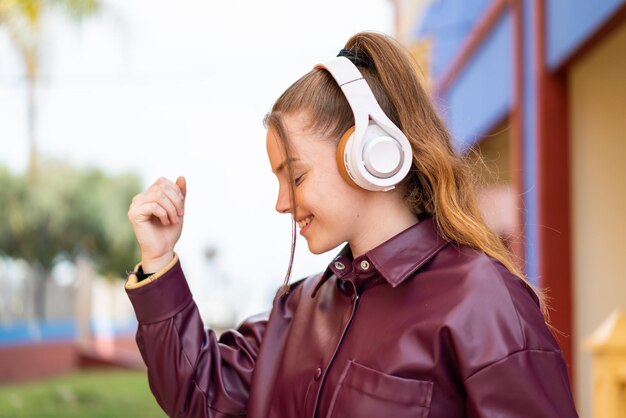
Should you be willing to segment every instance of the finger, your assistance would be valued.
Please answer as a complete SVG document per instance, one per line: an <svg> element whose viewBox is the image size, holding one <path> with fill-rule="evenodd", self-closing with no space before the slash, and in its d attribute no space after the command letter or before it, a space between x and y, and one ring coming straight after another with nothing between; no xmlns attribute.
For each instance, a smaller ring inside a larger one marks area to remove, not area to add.
<svg viewBox="0 0 626 418"><path fill-rule="evenodd" d="M128 213L128 217L131 223L140 223L146 220L151 220L152 217L156 217L160 219L162 223L167 225L170 224L169 218L166 210L162 208L159 204L151 200L150 201L144 200L136 200L130 207Z"/></svg>
<svg viewBox="0 0 626 418"><path fill-rule="evenodd" d="M165 184L173 184L173 182L165 177L159 177L150 187L149 189Z"/></svg>
<svg viewBox="0 0 626 418"><path fill-rule="evenodd" d="M156 202L152 201L153 202L148 202L143 205L138 210L145 215L153 216L159 219L163 225L170 225L170 221L166 210Z"/></svg>
<svg viewBox="0 0 626 418"><path fill-rule="evenodd" d="M183 216L184 212L184 197L181 193L178 187L173 183L169 184L164 184L158 189L153 192L163 192L175 207L178 217Z"/></svg>
<svg viewBox="0 0 626 418"><path fill-rule="evenodd" d="M133 202L138 201L143 202L151 199L158 200L162 194L165 194L176 208L176 212L178 216L183 216L184 212L184 199L177 185L165 178L160 178L145 192L138 195L133 199Z"/></svg>
<svg viewBox="0 0 626 418"><path fill-rule="evenodd" d="M157 202L153 202L151 205L152 207L153 215L160 219L162 224L165 225L169 225L173 223L168 215L168 211L159 204Z"/></svg>
<svg viewBox="0 0 626 418"><path fill-rule="evenodd" d="M173 199L178 200L182 208L182 203L177 196L173 191L162 188L162 189L152 191L147 197L147 200L155 202L166 211L168 216L171 223L175 224L179 222L178 210L172 200Z"/></svg>
<svg viewBox="0 0 626 418"><path fill-rule="evenodd" d="M176 184L179 188L183 195L183 197L186 197L187 191L186 185L186 181L185 177L181 176L179 176L176 180Z"/></svg>
<svg viewBox="0 0 626 418"><path fill-rule="evenodd" d="M171 182L170 180L164 177L160 177L156 182L151 185L148 191L153 190L164 188L171 189L179 197L181 201L181 206L176 199L172 199L179 212L179 216L182 216L184 212L184 202L186 195L186 180L183 176L179 176L176 181L176 183Z"/></svg>

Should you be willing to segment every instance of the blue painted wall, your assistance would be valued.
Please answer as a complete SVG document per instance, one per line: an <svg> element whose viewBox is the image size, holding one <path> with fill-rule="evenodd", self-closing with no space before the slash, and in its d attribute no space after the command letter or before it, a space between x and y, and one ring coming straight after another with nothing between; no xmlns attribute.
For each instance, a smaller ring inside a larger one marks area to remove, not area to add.
<svg viewBox="0 0 626 418"><path fill-rule="evenodd" d="M560 65L590 36L622 5L626 3L626 0L547 0L546 5L547 32L546 47L546 58L549 68L554 69Z"/></svg>
<svg viewBox="0 0 626 418"><path fill-rule="evenodd" d="M547 47L546 58L549 67L553 69L561 64L621 6L625 4L626 0L546 0L547 37L546 42ZM411 32L416 39L427 37L433 38L434 46L431 71L436 78L444 73L458 53L471 30L494 0L473 0L469 1L449 0L438 0L428 6L423 18ZM523 6L528 9L532 0L522 0ZM526 19L532 21L535 16L525 15Z"/></svg>
<svg viewBox="0 0 626 418"><path fill-rule="evenodd" d="M456 141L456 148L462 151L472 145L508 112L512 103L513 81L512 29L510 16L500 21L453 84L445 97L440 98L442 103L441 108ZM524 44L522 69L524 86L523 111L523 171L524 191L526 272L532 282L538 281L540 254L538 224L537 150L536 137L537 122L535 111L537 105L535 47L537 4L534 0L522 0ZM556 69L610 18L617 9L625 4L626 0L546 0L546 61L549 68ZM440 0L432 3L425 14L424 20L412 31L416 38L431 37L433 44L433 77L437 79L446 72L461 49L469 33L491 4L491 0Z"/></svg>
<svg viewBox="0 0 626 418"><path fill-rule="evenodd" d="M16 322L6 325L0 326L0 346L23 344L39 342L54 342L72 340L76 337L77 331L76 322L72 319L45 322L43 321L31 321L33 322L23 321Z"/></svg>
<svg viewBox="0 0 626 418"><path fill-rule="evenodd" d="M449 66L459 51L475 23L494 0L472 0L468 1L450 0L439 0L430 4L425 12L422 22L417 26L413 32L414 37L418 39L426 37L433 39L434 45L431 71L435 77L440 76Z"/></svg>
<svg viewBox="0 0 626 418"><path fill-rule="evenodd" d="M510 13L506 13L495 26L493 30L448 91L447 101L449 108L446 116L449 127L452 132L457 150L463 152L472 146L486 134L497 123L510 112L513 96L514 81L513 56L513 21Z"/></svg>
<svg viewBox="0 0 626 418"><path fill-rule="evenodd" d="M72 341L76 339L78 334L77 322L73 319L64 319L66 320L42 321L19 321L4 325L0 324L0 347L27 344L48 343L66 341ZM131 319L127 321L118 321L116 322L92 320L90 324L91 333L95 336L126 336L135 334L137 326L136 320Z"/></svg>

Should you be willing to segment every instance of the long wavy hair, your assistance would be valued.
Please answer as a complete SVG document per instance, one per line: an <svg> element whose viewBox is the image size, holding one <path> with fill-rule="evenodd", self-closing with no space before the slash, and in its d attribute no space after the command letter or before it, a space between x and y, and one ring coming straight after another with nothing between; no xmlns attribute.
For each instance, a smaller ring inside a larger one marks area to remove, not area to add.
<svg viewBox="0 0 626 418"><path fill-rule="evenodd" d="M542 311L547 320L547 309L543 293L531 285L513 261L510 253L501 240L486 224L479 210L474 189L473 177L470 169L462 157L456 154L452 146L451 136L438 114L429 95L418 79L419 68L407 50L390 36L374 32L362 32L350 37L344 48L368 57L371 65L359 67L382 109L388 116L406 135L412 147L413 159L411 170L400 186L410 210L419 217L429 215L433 217L442 235L451 242L481 250L491 257L499 261L510 271L528 284L535 292L540 301ZM275 130L282 144L288 160L290 156L290 141L282 120L284 116L304 112L307 116L308 124L307 129L338 141L347 129L354 125L354 117L347 100L330 74L323 69L313 69L290 86L277 100L265 118L265 126ZM291 167L287 163L287 170L291 183L291 204L295 208L295 194ZM292 237L292 255L284 284L288 283L295 245L295 222Z"/></svg>

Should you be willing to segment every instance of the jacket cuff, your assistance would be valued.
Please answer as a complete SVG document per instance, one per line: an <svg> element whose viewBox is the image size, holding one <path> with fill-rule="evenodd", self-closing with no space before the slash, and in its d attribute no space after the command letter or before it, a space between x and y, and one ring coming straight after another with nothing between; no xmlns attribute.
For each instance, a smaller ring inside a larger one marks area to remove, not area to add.
<svg viewBox="0 0 626 418"><path fill-rule="evenodd" d="M174 253L174 258L164 268L157 272L152 274L144 279L140 280L137 274L141 266L141 262L137 264L133 272L129 273L127 281L125 285L125 289L133 289L144 286L150 283L163 276L167 272L172 269L174 265L179 261L178 257L176 253Z"/></svg>
<svg viewBox="0 0 626 418"><path fill-rule="evenodd" d="M159 272L138 283L135 276L133 285L132 277L135 274L131 274L125 288L127 294L133 306L138 321L143 324L159 322L171 318L184 308L192 299L192 295L177 257L176 256L168 266ZM144 282L150 284L144 286Z"/></svg>

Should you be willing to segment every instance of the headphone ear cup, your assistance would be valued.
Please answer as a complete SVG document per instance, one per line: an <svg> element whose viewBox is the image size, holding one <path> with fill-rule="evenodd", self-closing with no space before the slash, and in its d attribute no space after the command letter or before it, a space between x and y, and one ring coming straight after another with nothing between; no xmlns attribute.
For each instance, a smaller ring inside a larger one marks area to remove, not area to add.
<svg viewBox="0 0 626 418"><path fill-rule="evenodd" d="M339 142L337 147L336 158L338 168L340 174L345 181L351 186L355 188L360 189L360 187L356 184L348 173L346 165L346 160L345 151L346 145L353 137L355 127L353 126L344 133Z"/></svg>
<svg viewBox="0 0 626 418"><path fill-rule="evenodd" d="M391 136L381 127L375 123L370 123L362 139L363 153L361 159L363 166L359 166L364 172L373 177L372 183L379 187L378 180L383 180L393 177L399 172L406 157L407 151L398 139Z"/></svg>

